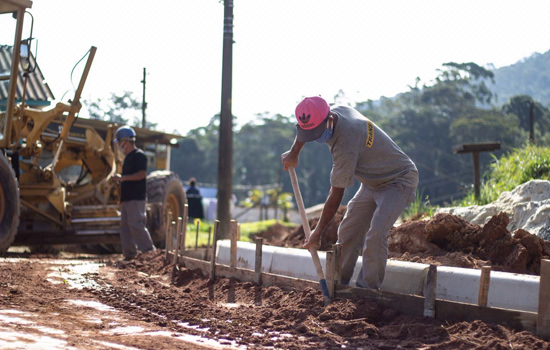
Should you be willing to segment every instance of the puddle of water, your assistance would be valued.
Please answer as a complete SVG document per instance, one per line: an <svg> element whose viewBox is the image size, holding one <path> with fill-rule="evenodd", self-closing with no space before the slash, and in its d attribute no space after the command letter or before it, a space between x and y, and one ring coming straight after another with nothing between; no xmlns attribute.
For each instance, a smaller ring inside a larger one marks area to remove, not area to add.
<svg viewBox="0 0 550 350"><path fill-rule="evenodd" d="M67 302L74 305L87 307L95 309L99 311L103 311L116 312L117 310L112 307L96 301L73 300L64 300Z"/></svg>
<svg viewBox="0 0 550 350"><path fill-rule="evenodd" d="M125 346L120 344L112 343L104 341L94 341L94 342L103 346L106 348L112 349L110 348L125 350L141 350L138 348Z"/></svg>
<svg viewBox="0 0 550 350"><path fill-rule="evenodd" d="M218 306L229 308L237 308L242 304L234 303L218 303Z"/></svg>
<svg viewBox="0 0 550 350"><path fill-rule="evenodd" d="M197 325L191 325L187 322L181 322L176 324L179 326L180 326L184 328L191 329L202 332L208 332L209 328L201 328Z"/></svg>
<svg viewBox="0 0 550 350"><path fill-rule="evenodd" d="M76 348L69 346L65 340L51 337L44 335L39 335L31 333L23 332L19 330L15 332L7 328L0 327L0 349L16 349L39 350L47 349L52 350L78 350Z"/></svg>
<svg viewBox="0 0 550 350"><path fill-rule="evenodd" d="M99 274L99 268L104 265L103 263L84 261L72 261L68 264L58 264L64 267L51 267L52 272L46 278L50 283L59 284L63 283L68 284L72 288L81 289L86 287L89 288L101 288L93 279L86 278L87 274Z"/></svg>
<svg viewBox="0 0 550 350"><path fill-rule="evenodd" d="M0 322L10 323L14 324L23 325L28 325L34 323L31 321L27 320L17 317L13 317L2 315L0 315Z"/></svg>
<svg viewBox="0 0 550 350"><path fill-rule="evenodd" d="M102 334L117 335L117 336L124 335L133 335L141 333L142 333L146 330L142 327L136 326L125 326L127 327L121 326L123 327L118 327L110 330L101 332Z"/></svg>
<svg viewBox="0 0 550 350"><path fill-rule="evenodd" d="M157 336L164 336L178 339L186 342L195 344L200 345L206 345L213 348L218 349L225 349L229 348L234 349L247 349L243 346L238 346L235 341L223 340L219 341L212 339L207 338L200 336L186 334L180 333L176 333L164 331L156 331L152 332L143 333L146 335Z"/></svg>
<svg viewBox="0 0 550 350"><path fill-rule="evenodd" d="M25 316L30 316L32 315L19 310L15 310L9 309L11 310L0 310L0 313L9 314L19 314Z"/></svg>

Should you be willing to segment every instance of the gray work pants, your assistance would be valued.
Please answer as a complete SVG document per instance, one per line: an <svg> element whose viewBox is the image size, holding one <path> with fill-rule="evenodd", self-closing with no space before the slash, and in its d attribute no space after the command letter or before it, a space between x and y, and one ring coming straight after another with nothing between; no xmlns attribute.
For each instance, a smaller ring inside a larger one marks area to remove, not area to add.
<svg viewBox="0 0 550 350"><path fill-rule="evenodd" d="M145 252L155 248L150 235L146 227L146 201L144 200L121 201L121 216L120 235L123 255L129 258L134 257L137 253L136 245L143 252Z"/></svg>
<svg viewBox="0 0 550 350"><path fill-rule="evenodd" d="M408 187L401 184L390 184L381 189L372 190L362 185L348 204L347 211L340 225L338 232L338 243L342 243L342 260L341 283L347 285L351 279L359 255L362 249L362 268L356 282L357 286L374 289L378 289L383 282L388 254L388 239L389 231L407 205L413 201L416 193L416 187Z"/></svg>

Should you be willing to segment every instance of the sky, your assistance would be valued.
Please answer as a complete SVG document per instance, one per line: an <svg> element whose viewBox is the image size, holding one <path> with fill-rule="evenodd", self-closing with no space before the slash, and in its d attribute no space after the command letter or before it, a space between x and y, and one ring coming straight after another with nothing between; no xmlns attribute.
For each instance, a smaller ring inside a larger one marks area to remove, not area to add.
<svg viewBox="0 0 550 350"><path fill-rule="evenodd" d="M533 54L550 51L550 1L544 0L308 0L234 0L232 112L237 118L237 126L257 119L259 115L293 115L295 106L305 96L322 95L330 104L341 89L350 103L389 97L405 91L420 77L423 83L429 83L444 62L474 62L483 66L492 65L497 68L513 64ZM86 100L95 101L128 91L141 103L143 67L147 69L146 87L147 119L158 124L159 130L185 135L188 131L208 124L221 108L223 24L223 3L218 0L34 0L31 12L34 18L33 35L37 44L37 61L56 99L65 102L72 98L85 62L76 67L71 82L71 70L93 45L97 50L82 96ZM0 17L0 44L12 45L14 20ZM30 17L26 15L24 37L30 33ZM86 118L87 112L84 106L79 115Z"/></svg>

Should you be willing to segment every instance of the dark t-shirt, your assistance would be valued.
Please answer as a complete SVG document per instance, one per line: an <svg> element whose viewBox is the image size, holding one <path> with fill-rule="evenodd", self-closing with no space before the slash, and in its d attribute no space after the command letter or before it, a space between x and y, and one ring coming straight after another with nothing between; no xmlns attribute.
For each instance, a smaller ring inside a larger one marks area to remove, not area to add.
<svg viewBox="0 0 550 350"><path fill-rule="evenodd" d="M146 178L138 181L123 181L121 184L121 201L140 200L146 200ZM123 164L122 175L131 175L143 170L147 171L147 159L144 153L141 149L136 149L126 155Z"/></svg>

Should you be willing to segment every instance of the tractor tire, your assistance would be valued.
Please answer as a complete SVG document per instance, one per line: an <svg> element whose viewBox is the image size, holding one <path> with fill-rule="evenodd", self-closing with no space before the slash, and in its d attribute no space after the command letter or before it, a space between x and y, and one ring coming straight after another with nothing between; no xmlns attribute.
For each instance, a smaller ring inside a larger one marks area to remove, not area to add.
<svg viewBox="0 0 550 350"><path fill-rule="evenodd" d="M185 191L182 183L178 175L170 171L162 170L152 172L147 178L147 201L150 203L162 203L164 215L164 223L175 221L184 215L184 207L187 202ZM162 248L165 246L165 232L150 232L154 243L157 247Z"/></svg>
<svg viewBox="0 0 550 350"><path fill-rule="evenodd" d="M4 254L13 242L17 233L19 223L20 205L20 201L18 183L13 168L5 155L0 152L0 254Z"/></svg>

